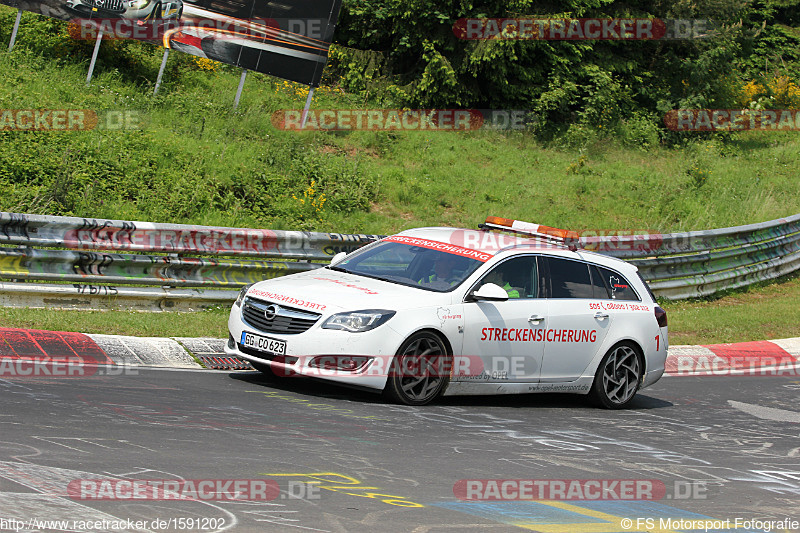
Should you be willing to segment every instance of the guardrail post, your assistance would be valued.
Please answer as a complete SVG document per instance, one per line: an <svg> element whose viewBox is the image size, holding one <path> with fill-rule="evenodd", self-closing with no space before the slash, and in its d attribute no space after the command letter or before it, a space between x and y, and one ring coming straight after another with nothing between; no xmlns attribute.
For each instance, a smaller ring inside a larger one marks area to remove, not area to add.
<svg viewBox="0 0 800 533"><path fill-rule="evenodd" d="M22 10L18 9L9 44L8 48L8 52L11 52L14 46L20 23L21 19Z"/></svg>
<svg viewBox="0 0 800 533"><path fill-rule="evenodd" d="M307 120L308 114L313 96L314 92L314 87L309 87L309 91L305 105L302 115L301 124L301 129L304 129Z"/></svg>
<svg viewBox="0 0 800 533"><path fill-rule="evenodd" d="M242 69L242 72L236 94L233 108L235 111L238 107L243 88L247 74L247 69Z"/></svg>
<svg viewBox="0 0 800 533"><path fill-rule="evenodd" d="M103 32L102 26L98 28L98 33L95 45L90 63L89 70L87 75L86 84L87 88L90 85L100 46L102 40Z"/></svg>
<svg viewBox="0 0 800 533"><path fill-rule="evenodd" d="M169 48L165 48L160 68L157 77L156 83L154 89L153 95L156 95L161 84L162 78L164 72L168 57L170 49Z"/></svg>

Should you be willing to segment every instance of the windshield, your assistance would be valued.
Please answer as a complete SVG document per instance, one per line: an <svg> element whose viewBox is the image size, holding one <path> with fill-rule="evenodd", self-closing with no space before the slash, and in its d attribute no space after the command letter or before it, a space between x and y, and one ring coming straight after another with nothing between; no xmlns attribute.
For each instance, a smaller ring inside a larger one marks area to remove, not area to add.
<svg viewBox="0 0 800 533"><path fill-rule="evenodd" d="M376 244L353 253L331 268L338 270L437 292L446 292L454 289L491 256L484 253L432 241L395 236L383 240Z"/></svg>

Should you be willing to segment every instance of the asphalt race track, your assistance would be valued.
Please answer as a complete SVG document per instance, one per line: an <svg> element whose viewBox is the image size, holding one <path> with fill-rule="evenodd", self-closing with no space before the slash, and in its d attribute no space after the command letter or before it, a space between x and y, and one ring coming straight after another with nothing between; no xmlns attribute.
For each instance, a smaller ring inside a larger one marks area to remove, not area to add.
<svg viewBox="0 0 800 533"><path fill-rule="evenodd" d="M269 379L258 373L126 368L111 375L54 378L17 376L0 380L0 530L39 531L316 531L339 532L406 531L425 532L534 530L548 533L650 531L759 531L742 520L773 520L773 532L798 529L786 520L800 520L800 376L667 377L641 393L630 410L612 412L589 407L581 396L560 395L445 398L430 406L411 408L383 403L378 396L297 378ZM227 480L256 480L266 492L191 495L200 480L214 480L218 489ZM124 481L153 485L185 480L169 499L121 491ZM496 484L484 480L537 480L555 499L514 501L523 485L516 481ZM581 500L563 488L590 490L576 480L607 480L604 497ZM621 488L632 486L648 488L633 495Z"/></svg>

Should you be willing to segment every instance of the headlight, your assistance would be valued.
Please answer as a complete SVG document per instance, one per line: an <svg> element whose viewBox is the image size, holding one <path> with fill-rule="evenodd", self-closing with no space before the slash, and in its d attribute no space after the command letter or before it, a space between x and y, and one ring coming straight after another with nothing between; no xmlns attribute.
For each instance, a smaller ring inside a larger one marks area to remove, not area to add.
<svg viewBox="0 0 800 533"><path fill-rule="evenodd" d="M343 313L333 315L326 320L321 327L324 329L330 329L343 330L353 332L364 332L376 328L390 319L397 312L388 310L365 310L353 312Z"/></svg>
<svg viewBox="0 0 800 533"><path fill-rule="evenodd" d="M150 0L132 0L128 2L129 7L130 7L134 9L141 9L148 5L150 2Z"/></svg>
<svg viewBox="0 0 800 533"><path fill-rule="evenodd" d="M246 294L249 289L253 284L248 284L241 289L234 303L236 306L241 307L241 305L244 299Z"/></svg>

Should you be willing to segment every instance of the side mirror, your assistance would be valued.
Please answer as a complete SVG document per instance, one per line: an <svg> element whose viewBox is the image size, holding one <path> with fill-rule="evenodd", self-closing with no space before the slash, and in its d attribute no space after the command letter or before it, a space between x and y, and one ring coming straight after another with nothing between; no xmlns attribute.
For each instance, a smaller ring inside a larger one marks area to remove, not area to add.
<svg viewBox="0 0 800 533"><path fill-rule="evenodd" d="M347 254L348 253L343 251L338 253L333 256L330 262L330 265L334 265L342 260Z"/></svg>
<svg viewBox="0 0 800 533"><path fill-rule="evenodd" d="M471 296L474 300L481 301L505 301L509 299L508 294L504 289L497 285L492 283L486 283L476 290L472 292Z"/></svg>

